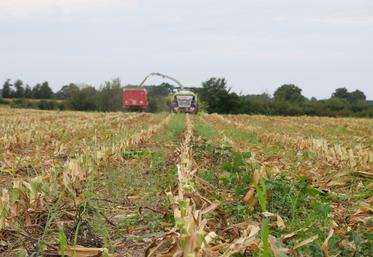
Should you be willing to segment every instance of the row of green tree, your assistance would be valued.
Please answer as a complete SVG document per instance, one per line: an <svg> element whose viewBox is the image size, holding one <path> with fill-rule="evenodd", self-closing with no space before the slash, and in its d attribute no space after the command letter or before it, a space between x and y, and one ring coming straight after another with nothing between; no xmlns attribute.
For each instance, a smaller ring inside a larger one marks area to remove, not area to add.
<svg viewBox="0 0 373 257"><path fill-rule="evenodd" d="M287 115L333 116L344 116L367 117L373 117L373 105L366 98L364 92L357 90L350 92L345 88L338 88L332 94L330 98L326 99L318 100L314 97L309 99L302 95L302 89L292 84L287 84L280 86L274 93L272 98L269 94L253 95L238 95L229 88L224 78L212 78L202 84L202 88L197 89L201 100L206 103L207 112L242 114Z"/></svg>
<svg viewBox="0 0 373 257"><path fill-rule="evenodd" d="M116 111L121 110L121 101L122 89L119 78L106 83L98 89L92 86L86 85L79 86L73 83L64 86L58 91L55 94L47 82L39 83L32 87L25 85L23 81L17 80L13 82L8 78L4 83L1 90L2 102L5 103L9 103L11 107L18 108L58 109L63 110L99 111Z"/></svg>
<svg viewBox="0 0 373 257"><path fill-rule="evenodd" d="M268 94L252 95L239 95L231 90L224 78L212 78L202 83L202 87L190 88L199 95L200 108L210 113L253 114L276 115L302 115L325 116L340 116L373 117L373 106L366 98L364 92L357 90L350 92L345 88L337 88L328 99L318 100L314 98L309 99L302 94L302 89L292 84L286 84L281 86L274 92L273 97ZM6 80L1 91L3 98L13 98L10 103L12 107L19 108L60 109L86 111L122 111L122 94L123 88L119 79L115 79L104 83L99 89L89 85L77 85L73 83L64 86L58 91L54 93L47 82L37 84L33 87L24 84L21 80L16 80L13 84L10 80ZM169 111L170 94L175 90L175 87L167 83L159 85L145 86L148 92L150 112ZM39 101L27 99L44 99Z"/></svg>
<svg viewBox="0 0 373 257"><path fill-rule="evenodd" d="M10 79L7 79L3 85L2 92L2 97L5 98L18 98L41 99L49 99L54 98L54 94L52 90L49 86L48 82L39 83L32 87L28 85L24 85L23 81L19 80L16 80L13 84Z"/></svg>
<svg viewBox="0 0 373 257"><path fill-rule="evenodd" d="M44 82L31 87L20 80L12 81L7 79L0 90L0 94L3 98L1 102L8 104L14 108L31 108L51 110L53 109L66 110L93 111L118 111L122 110L122 96L123 88L119 79L115 79L111 81L106 82L98 88L88 85L79 85L72 83L63 86L60 90L55 93L49 86L48 82ZM174 88L171 84L164 83L160 85L145 86L148 92L149 102L149 112L155 112L168 111L170 101L169 96Z"/></svg>

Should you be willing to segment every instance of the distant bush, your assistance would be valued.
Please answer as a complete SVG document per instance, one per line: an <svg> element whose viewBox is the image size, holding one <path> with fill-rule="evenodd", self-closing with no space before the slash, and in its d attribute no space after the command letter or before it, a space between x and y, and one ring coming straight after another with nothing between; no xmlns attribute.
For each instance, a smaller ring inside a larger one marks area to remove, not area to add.
<svg viewBox="0 0 373 257"><path fill-rule="evenodd" d="M10 103L6 100L0 97L0 104L8 104Z"/></svg>
<svg viewBox="0 0 373 257"><path fill-rule="evenodd" d="M38 108L35 102L25 99L13 99L12 101L11 99L10 106L12 108L27 108L36 109Z"/></svg>
<svg viewBox="0 0 373 257"><path fill-rule="evenodd" d="M73 110L82 111L98 111L98 110L97 91L94 87L90 86L86 86L82 88L80 88L75 92L73 93L66 99L68 108ZM110 99L107 100L110 101Z"/></svg>
<svg viewBox="0 0 373 257"><path fill-rule="evenodd" d="M165 112L170 111L170 104L171 100L169 97L163 96L149 96L148 99L149 103L148 110L150 112Z"/></svg>
<svg viewBox="0 0 373 257"><path fill-rule="evenodd" d="M64 108L64 107L63 103L59 102L55 100L40 100L37 104L38 109L45 110L63 110Z"/></svg>
<svg viewBox="0 0 373 257"><path fill-rule="evenodd" d="M63 110L65 109L64 102L55 100L39 100L19 99L13 99L10 103L10 107L13 108L25 108L32 109L51 110Z"/></svg>

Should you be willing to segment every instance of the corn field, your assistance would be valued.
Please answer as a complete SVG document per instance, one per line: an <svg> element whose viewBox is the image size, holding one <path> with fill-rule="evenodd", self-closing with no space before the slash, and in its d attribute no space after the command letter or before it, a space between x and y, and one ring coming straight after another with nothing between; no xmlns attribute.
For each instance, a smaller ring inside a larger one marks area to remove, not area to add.
<svg viewBox="0 0 373 257"><path fill-rule="evenodd" d="M95 113L40 111L0 109L0 256L157 256L164 257L293 256L373 256L373 120L363 119L202 114Z"/></svg>

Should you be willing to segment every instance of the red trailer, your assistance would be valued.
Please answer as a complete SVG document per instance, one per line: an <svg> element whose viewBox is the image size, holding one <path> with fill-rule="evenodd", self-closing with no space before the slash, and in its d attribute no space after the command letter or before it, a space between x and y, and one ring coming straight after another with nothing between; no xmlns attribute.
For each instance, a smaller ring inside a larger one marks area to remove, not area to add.
<svg viewBox="0 0 373 257"><path fill-rule="evenodd" d="M146 89L142 87L136 87L130 88L132 87L127 87L123 89L122 107L127 111L146 111L148 106L148 102Z"/></svg>

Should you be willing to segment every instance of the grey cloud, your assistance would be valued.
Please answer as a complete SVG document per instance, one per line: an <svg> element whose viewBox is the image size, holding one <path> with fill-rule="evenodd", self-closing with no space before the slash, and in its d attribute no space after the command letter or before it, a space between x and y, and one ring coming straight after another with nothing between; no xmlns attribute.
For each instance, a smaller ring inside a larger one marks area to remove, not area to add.
<svg viewBox="0 0 373 257"><path fill-rule="evenodd" d="M55 9L47 14L35 18L31 16L0 22L0 33L2 37L0 44L0 79L8 77L16 78L22 72L22 78L31 84L48 79L55 90L72 81L92 83L97 86L104 81L119 76L124 83L138 83L148 72L155 71L169 73L187 84L197 85L211 76L225 76L235 91L249 93L271 92L283 83L295 83L302 87L306 96L328 97L336 87L345 86L352 89L359 88L373 98L373 81L370 70L373 60L373 27L371 23L372 6L371 1L359 0L318 0L310 1L288 0L257 0L253 1L241 0L233 1L211 0L204 1L190 0L161 0L155 1L135 0L129 5L122 5L120 0L109 0L107 7L82 11L59 11Z"/></svg>

